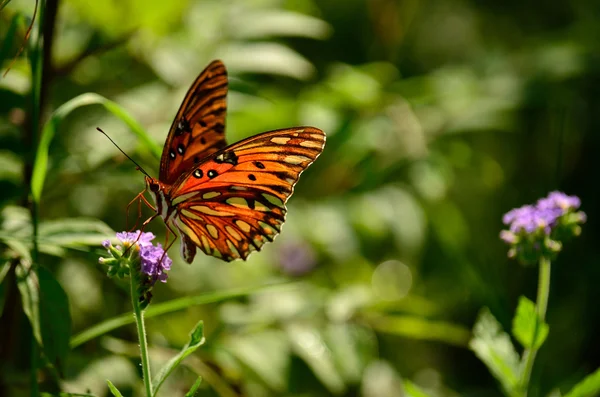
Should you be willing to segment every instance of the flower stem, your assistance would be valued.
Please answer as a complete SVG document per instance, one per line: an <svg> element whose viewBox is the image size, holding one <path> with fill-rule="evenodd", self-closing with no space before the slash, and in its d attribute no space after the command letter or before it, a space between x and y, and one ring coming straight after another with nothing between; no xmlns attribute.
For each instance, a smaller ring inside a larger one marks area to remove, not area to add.
<svg viewBox="0 0 600 397"><path fill-rule="evenodd" d="M550 286L551 262L549 258L541 256L539 264L539 272L537 296L536 307L536 313L538 317L536 324L544 322L546 314L548 302ZM534 345L537 338L537 332L539 331L536 326L536 336L533 340L534 346L524 351L523 356L523 368L520 386L521 386L521 391L520 395L527 396L528 389L536 354L539 348Z"/></svg>
<svg viewBox="0 0 600 397"><path fill-rule="evenodd" d="M133 270L130 279L130 283L132 303L138 334L140 348L141 360L143 376L143 380L146 392L146 397L152 397L153 394L148 351L146 332L144 324L143 311L140 304L137 291L138 285L138 277L134 277Z"/></svg>

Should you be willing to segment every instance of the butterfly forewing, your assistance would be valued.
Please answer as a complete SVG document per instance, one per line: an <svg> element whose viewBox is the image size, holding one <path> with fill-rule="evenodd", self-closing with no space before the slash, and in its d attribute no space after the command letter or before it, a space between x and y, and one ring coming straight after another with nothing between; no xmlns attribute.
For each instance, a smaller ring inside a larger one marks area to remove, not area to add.
<svg viewBox="0 0 600 397"><path fill-rule="evenodd" d="M159 181L166 184L172 184L181 176L209 155L227 146L225 137L226 96L228 88L227 72L224 65L221 61L213 61L198 77L188 92L173 122L166 140L161 159Z"/></svg>
<svg viewBox="0 0 600 397"><path fill-rule="evenodd" d="M285 204L301 174L322 152L325 142L325 135L321 130L311 127L297 127L263 133L239 142L212 154L176 181L169 193L172 205L177 207L177 215L174 222L183 234L182 253L187 262L192 262L196 245L206 253L229 261L238 258L245 259L253 250L260 250L265 242L272 241L279 232L285 219Z"/></svg>

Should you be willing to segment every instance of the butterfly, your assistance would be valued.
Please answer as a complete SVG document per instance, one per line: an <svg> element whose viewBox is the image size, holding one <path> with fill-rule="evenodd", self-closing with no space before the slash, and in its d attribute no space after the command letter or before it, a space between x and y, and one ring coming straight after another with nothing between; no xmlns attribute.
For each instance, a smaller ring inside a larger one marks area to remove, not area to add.
<svg viewBox="0 0 600 397"><path fill-rule="evenodd" d="M199 247L205 254L229 261L240 258L245 260L252 252L259 251L266 242L271 242L279 234L286 215L285 203L291 195L300 175L323 151L326 137L322 130L312 127L296 127L264 132L230 145L225 140L226 97L228 88L227 72L223 62L216 60L209 64L199 75L189 90L172 124L163 149L158 180L145 174L146 189L137 196L157 212L143 224L160 215L169 230L177 237L173 228L177 229L181 238L181 253L184 260L191 264ZM153 198L157 208L152 207L143 196L148 190Z"/></svg>

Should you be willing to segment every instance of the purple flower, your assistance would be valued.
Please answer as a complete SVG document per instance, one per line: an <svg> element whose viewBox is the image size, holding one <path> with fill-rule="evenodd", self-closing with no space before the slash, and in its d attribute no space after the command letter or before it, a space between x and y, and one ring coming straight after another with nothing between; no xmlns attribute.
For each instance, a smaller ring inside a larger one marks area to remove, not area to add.
<svg viewBox="0 0 600 397"><path fill-rule="evenodd" d="M579 198L575 196L569 196L562 192L554 191L544 198L538 200L535 205L526 205L511 210L503 216L503 223L507 225L509 230L502 230L499 237L511 246L509 256L518 258L524 263L536 261L541 255L554 255L561 250L561 242L572 236L577 236L581 230L580 224L585 222L585 214L577 210L581 203Z"/></svg>
<svg viewBox="0 0 600 397"><path fill-rule="evenodd" d="M155 237L154 233L148 232L141 232L139 229L135 232L120 232L116 233L116 236L123 244L128 243L137 243L141 247L149 246L153 244L151 242Z"/></svg>
<svg viewBox="0 0 600 397"><path fill-rule="evenodd" d="M562 192L557 191L553 191L545 198L539 199L536 206L540 209L559 209L563 211L563 213L569 210L574 210L578 209L581 203L579 198L575 196L569 196Z"/></svg>
<svg viewBox="0 0 600 397"><path fill-rule="evenodd" d="M156 247L152 245L144 246L140 246L141 268L142 273L147 274L154 282L159 279L162 283L167 281L167 271L171 269L172 261L168 256L163 249L159 242Z"/></svg>
<svg viewBox="0 0 600 397"><path fill-rule="evenodd" d="M577 209L580 205L580 201L578 197L574 196L569 196L561 192L556 191L549 193L548 197L540 199L535 205L526 205L512 210L505 214L503 218L503 223L509 226L510 232L517 233L523 231L529 234L533 233L538 230L543 230L546 235L549 235L561 217L570 211Z"/></svg>
<svg viewBox="0 0 600 397"><path fill-rule="evenodd" d="M167 271L171 269L172 261L159 243L156 247L151 242L155 237L154 233L144 232L139 231L133 232L122 232L116 233L116 238L122 242L126 250L134 243L139 247L140 267L141 273L147 276L151 286L158 280L165 283L167 279ZM105 240L102 244L112 255L111 248L120 250L120 247L112 247L109 240ZM105 260L100 262L106 262Z"/></svg>

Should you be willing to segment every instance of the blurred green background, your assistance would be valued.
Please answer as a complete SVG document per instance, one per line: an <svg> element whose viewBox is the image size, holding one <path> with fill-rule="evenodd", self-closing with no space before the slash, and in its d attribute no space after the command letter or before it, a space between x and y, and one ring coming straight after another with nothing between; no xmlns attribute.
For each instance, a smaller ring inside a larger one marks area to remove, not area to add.
<svg viewBox="0 0 600 397"><path fill-rule="evenodd" d="M546 395L556 388L564 391L600 365L599 333L597 223L600 109L600 3L592 0L538 2L451 0L120 0L60 0L51 37L51 58L44 71L43 118L75 96L92 91L118 103L136 119L161 147L184 94L199 72L213 59L223 59L231 75L226 133L230 143L267 130L309 124L327 132L327 145L321 157L304 173L288 205L289 213L281 236L245 261L226 263L200 255L190 267L179 258L178 244L169 253L175 262L167 282L154 288L154 303L186 296L258 287L243 297L197 306L147 320L155 368L185 343L189 331L200 318L205 322L207 342L164 388L163 395L183 395L200 372L205 379L200 396L353 396L376 397L419 395L414 386L431 396L501 396L497 383L467 345L475 318L481 307L488 306L508 330L520 293L535 298L537 269L521 267L506 257L507 248L499 239L502 213L559 189L580 197L589 219L580 238L569 244L554 264L548 318L550 333L534 369L532 395ZM158 158L117 118L99 105L77 109L60 124L50 147L49 166L38 215L47 228L39 264L51 270L69 296L73 336L99 322L130 311L126 284L108 279L97 261L103 236L126 229L125 205L145 186L142 175L95 127L100 127L149 172L157 176ZM31 233L25 208L31 162L31 73L25 58L20 57L0 81L0 218L3 234L26 240ZM65 365L65 390L108 395L107 378L128 395L141 395L135 328L130 324L73 349ZM13 0L0 12L0 58L3 74L22 44L34 7L33 1ZM0 341L13 347L2 349L3 381L13 391L27 387L26 343L17 339ZM2 331L27 324L17 315L3 285ZM148 227L162 241L166 228L159 219ZM71 227L78 231L67 238L51 236ZM10 34L16 14L25 16ZM11 252L2 245L4 260Z"/></svg>

